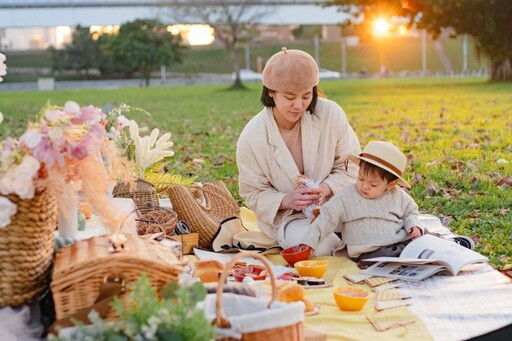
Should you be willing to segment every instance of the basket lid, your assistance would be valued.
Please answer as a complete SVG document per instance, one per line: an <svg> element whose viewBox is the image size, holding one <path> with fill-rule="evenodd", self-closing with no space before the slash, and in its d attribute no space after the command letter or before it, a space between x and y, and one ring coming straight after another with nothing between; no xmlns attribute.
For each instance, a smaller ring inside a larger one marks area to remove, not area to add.
<svg viewBox="0 0 512 341"><path fill-rule="evenodd" d="M124 251L114 253L109 251L111 244L108 234L83 240L60 249L57 253L52 277L54 281L60 281L65 279L69 275L77 276L76 272L82 272L84 275L95 271L100 267L104 267L110 264L116 264L118 265L138 263L146 263L150 266L168 269L174 268L181 273L183 266L173 252L154 241L143 239L137 236L130 235L126 235L127 240L124 244Z"/></svg>

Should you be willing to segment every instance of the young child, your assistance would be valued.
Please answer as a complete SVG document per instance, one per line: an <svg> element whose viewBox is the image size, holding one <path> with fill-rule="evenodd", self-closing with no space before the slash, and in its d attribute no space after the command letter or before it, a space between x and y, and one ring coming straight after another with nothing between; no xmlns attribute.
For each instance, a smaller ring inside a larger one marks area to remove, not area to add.
<svg viewBox="0 0 512 341"><path fill-rule="evenodd" d="M349 257L353 259L361 259L364 254L371 253L376 256L375 251L387 246L420 237L425 231L420 225L418 217L418 206L408 193L399 186L411 187L402 177L406 164L406 158L397 147L388 142L378 141L371 141L359 156L350 155L349 159L360 166L356 184L347 187L339 191L327 202L321 206L320 213L313 223L305 244L315 248L317 241L326 233L332 233L339 225L341 230L341 238ZM393 256L383 249L383 256ZM394 250L398 255L401 250Z"/></svg>

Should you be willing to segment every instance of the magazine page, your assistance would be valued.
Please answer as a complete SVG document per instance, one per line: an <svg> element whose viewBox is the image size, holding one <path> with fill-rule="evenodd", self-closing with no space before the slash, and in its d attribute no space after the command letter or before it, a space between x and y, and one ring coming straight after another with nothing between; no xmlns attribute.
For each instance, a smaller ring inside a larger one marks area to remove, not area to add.
<svg viewBox="0 0 512 341"><path fill-rule="evenodd" d="M453 275L456 275L464 266L475 263L488 261L487 257L457 244L457 243L427 234L412 241L406 246L398 258L386 257L379 257L367 260L371 261L403 263L417 264L434 263L445 265L450 268Z"/></svg>
<svg viewBox="0 0 512 341"><path fill-rule="evenodd" d="M384 277L389 277L411 281L420 281L433 275L434 274L445 271L446 267L430 264L419 264L415 265L399 263L395 263L379 262L362 271L363 274Z"/></svg>

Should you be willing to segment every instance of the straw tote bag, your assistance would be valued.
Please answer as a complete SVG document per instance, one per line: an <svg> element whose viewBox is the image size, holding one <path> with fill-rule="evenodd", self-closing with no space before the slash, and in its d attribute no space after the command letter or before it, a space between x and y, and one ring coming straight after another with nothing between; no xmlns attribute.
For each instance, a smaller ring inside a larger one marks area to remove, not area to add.
<svg viewBox="0 0 512 341"><path fill-rule="evenodd" d="M212 241L218 230L221 222L230 217L240 217L240 208L225 185L222 181L215 181L211 183L197 184L191 188L180 185L171 185L167 190L173 209L177 214L179 219L185 221L190 227L192 232L199 233L199 247L206 249L211 249L212 245Z"/></svg>
<svg viewBox="0 0 512 341"><path fill-rule="evenodd" d="M54 232L57 222L57 207L55 198L46 189L37 190L32 199L21 199L15 195L6 196L9 200L17 205L17 213L11 217L11 223L0 230L0 307L23 304L29 302L47 289L50 281L50 273L53 260L54 242Z"/></svg>

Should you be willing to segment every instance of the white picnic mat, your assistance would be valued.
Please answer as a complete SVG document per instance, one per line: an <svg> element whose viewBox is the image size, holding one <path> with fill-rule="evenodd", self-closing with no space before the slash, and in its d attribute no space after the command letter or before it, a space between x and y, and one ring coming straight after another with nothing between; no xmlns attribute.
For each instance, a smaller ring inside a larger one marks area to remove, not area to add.
<svg viewBox="0 0 512 341"><path fill-rule="evenodd" d="M412 297L412 304L408 307L412 313L420 317L435 340L463 340L485 334L503 327L512 324L512 281L498 271L486 264L472 271L463 271L457 276L443 276L437 275L419 282L407 282L398 290ZM453 236L451 231L442 225L437 217L429 215L420 215L420 219L431 232L439 233L445 237Z"/></svg>

